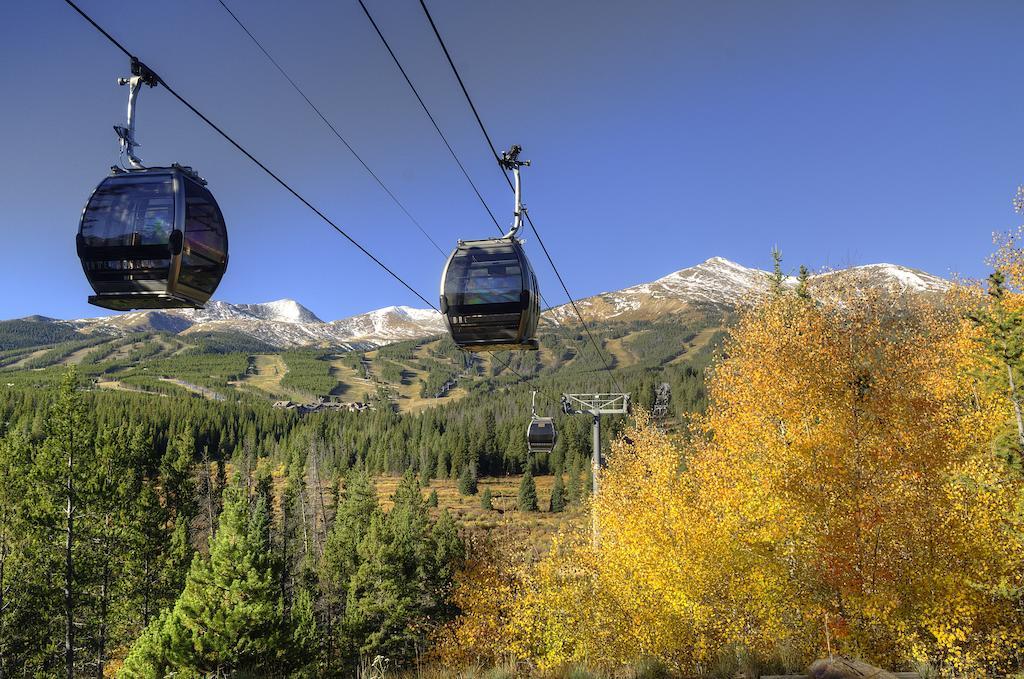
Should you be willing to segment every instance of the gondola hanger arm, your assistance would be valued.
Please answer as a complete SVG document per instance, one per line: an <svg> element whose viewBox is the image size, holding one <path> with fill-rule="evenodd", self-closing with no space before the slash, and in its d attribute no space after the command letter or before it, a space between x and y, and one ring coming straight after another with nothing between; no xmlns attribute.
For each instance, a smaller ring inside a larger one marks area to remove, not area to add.
<svg viewBox="0 0 1024 679"><path fill-rule="evenodd" d="M502 153L498 161L502 168L513 172L514 180L514 198L515 202L513 223L509 233L502 238L513 239L521 228L523 220L523 214L527 211L521 200L521 189L520 166L530 166L531 161L518 159L523 147L519 145L513 145L509 150Z"/></svg>
<svg viewBox="0 0 1024 679"><path fill-rule="evenodd" d="M127 112L127 124L123 126L114 125L114 129L119 138L122 152L126 155L133 169L146 169L134 151L135 147L140 146L135 139L135 117L138 94L142 84L152 88L160 82L160 77L136 57L131 57L131 69L132 75L128 77L119 77L117 81L119 85L129 85L129 94Z"/></svg>

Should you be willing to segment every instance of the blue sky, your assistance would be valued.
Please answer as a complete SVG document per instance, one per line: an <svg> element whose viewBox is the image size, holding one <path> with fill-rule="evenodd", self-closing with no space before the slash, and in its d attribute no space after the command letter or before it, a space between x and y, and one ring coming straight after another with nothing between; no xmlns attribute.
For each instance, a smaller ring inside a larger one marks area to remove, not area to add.
<svg viewBox="0 0 1024 679"><path fill-rule="evenodd" d="M577 297L642 282L716 255L767 268L771 246L780 245L789 269L890 261L941 274L984 275L993 232L1017 225L1010 202L1016 185L1024 181L1024 88L1018 87L1024 5L1018 2L585 2L432 0L431 10L497 145L521 144L534 165L523 172L526 203L572 291ZM128 71L127 60L60 0L5 3L0 11L0 188L5 245L0 277L0 319L39 313L59 317L97 315L73 248L82 203L118 157L112 125L123 120L126 93L114 80ZM435 299L442 258L368 176L214 0L135 2L81 0L81 5L165 79L429 298ZM233 0L228 3L446 250L458 239L491 235L494 228L406 87L354 0ZM138 124L141 157L150 164L190 163L208 179L229 222L232 262L216 298L240 303L294 297L328 320L388 305L423 305L159 88L142 92ZM511 198L415 0L368 0L368 4L488 201L503 222L510 218ZM549 303L566 301L530 235L526 242Z"/></svg>

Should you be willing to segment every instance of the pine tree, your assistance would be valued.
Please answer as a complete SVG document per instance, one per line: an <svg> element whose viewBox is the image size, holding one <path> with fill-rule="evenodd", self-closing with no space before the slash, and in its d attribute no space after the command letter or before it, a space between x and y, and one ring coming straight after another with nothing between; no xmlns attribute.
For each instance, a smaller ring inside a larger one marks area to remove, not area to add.
<svg viewBox="0 0 1024 679"><path fill-rule="evenodd" d="M519 511L530 512L538 510L538 503L536 487L533 476L529 467L527 467L522 477L519 488L518 499L518 507Z"/></svg>
<svg viewBox="0 0 1024 679"><path fill-rule="evenodd" d="M127 679L160 679L169 675L172 667L169 657L170 639L167 626L172 612L165 610L150 622L132 645L118 676Z"/></svg>
<svg viewBox="0 0 1024 679"><path fill-rule="evenodd" d="M39 611L29 594L31 552L27 551L30 532L26 523L29 508L25 502L27 490L25 485L31 463L31 450L27 434L21 430L17 430L0 439L0 678L12 674L18 666L17 648L40 631L27 624L26 613L37 616Z"/></svg>
<svg viewBox="0 0 1024 679"><path fill-rule="evenodd" d="M461 494L468 496L477 494L478 490L475 465L471 463L464 466L459 478L458 489Z"/></svg>
<svg viewBox="0 0 1024 679"><path fill-rule="evenodd" d="M1024 469L1024 312L1006 305L1006 282L1004 274L998 270L988 277L988 308L971 315L972 321L986 332L979 341L995 364L987 377L994 390L1005 394L1011 405L1015 424L1013 431L1005 431L996 440L996 452L1011 466L1019 470Z"/></svg>
<svg viewBox="0 0 1024 679"><path fill-rule="evenodd" d="M51 580L59 582L61 605L58 615L63 625L63 670L70 679L76 671L77 630L81 627L76 617L80 607L79 595L90 583L92 573L85 573L81 559L90 546L81 540L88 487L91 475L95 473L95 455L93 427L80 392L78 371L71 367L63 376L56 400L51 407L45 428L47 436L35 454L27 488L30 494L28 500L32 522L38 532L40 553L37 558L49 561L44 567L59 575ZM61 535L59 553L53 550L55 535Z"/></svg>
<svg viewBox="0 0 1024 679"><path fill-rule="evenodd" d="M805 265L801 265L799 269L796 292L799 297L807 300L811 299L810 291L809 287L810 271Z"/></svg>
<svg viewBox="0 0 1024 679"><path fill-rule="evenodd" d="M378 514L373 517L367 535L360 543L358 552L361 562L350 582L345 617L345 627L354 657L406 657L413 653L420 639L417 623L417 614L424 588L426 572L423 566L434 557L429 538L429 520L418 484L412 474L406 474L393 496L394 506L387 515Z"/></svg>
<svg viewBox="0 0 1024 679"><path fill-rule="evenodd" d="M289 613L291 636L288 648L288 665L291 670L288 676L297 677L317 677L317 661L319 654L319 638L313 601L313 597L309 589L302 587L295 597Z"/></svg>
<svg viewBox="0 0 1024 679"><path fill-rule="evenodd" d="M421 455L420 476L419 475L420 482L423 487L428 487L431 482L434 470L433 465L430 464L429 455L423 454L425 455Z"/></svg>
<svg viewBox="0 0 1024 679"><path fill-rule="evenodd" d="M438 495L436 489L432 489L430 495L428 496L427 503L427 508L437 508L439 502Z"/></svg>
<svg viewBox="0 0 1024 679"><path fill-rule="evenodd" d="M567 492L569 502L574 505L579 503L583 495L579 458L573 456L569 470L569 478Z"/></svg>
<svg viewBox="0 0 1024 679"><path fill-rule="evenodd" d="M465 545L459 534L458 527L454 519L448 511L444 510L432 529L431 534L434 549L433 560L430 566L430 580L428 587L431 603L427 611L429 619L441 622L454 617L458 612L449 596L454 584L456 573L463 565L465 558Z"/></svg>
<svg viewBox="0 0 1024 679"><path fill-rule="evenodd" d="M93 629L97 674L103 675L111 642L112 633L120 616L113 610L117 603L121 570L129 558L125 545L131 534L130 525L135 518L131 501L137 497L143 480L138 470L142 467L141 451L135 448L133 432L126 426L99 431L96 441L95 472L83 490L87 497L91 521L82 533L95 548L91 560L98 585L94 596Z"/></svg>
<svg viewBox="0 0 1024 679"><path fill-rule="evenodd" d="M782 294L784 287L785 275L782 270L782 254L779 248L776 246L771 249L771 254L773 262L773 271L770 275L771 293L777 296Z"/></svg>
<svg viewBox="0 0 1024 679"><path fill-rule="evenodd" d="M192 560L191 524L198 511L191 471L196 449L196 441L191 423L186 423L169 444L160 461L159 470L159 481L169 522L173 526L164 566L162 587L159 595L166 600L173 600L181 591Z"/></svg>
<svg viewBox="0 0 1024 679"><path fill-rule="evenodd" d="M550 511L553 513L564 511L566 506L566 493L561 474L557 472L551 494L550 503Z"/></svg>
<svg viewBox="0 0 1024 679"><path fill-rule="evenodd" d="M328 667L333 662L336 651L337 622L344 618L350 584L360 564L359 546L366 537L373 519L381 513L376 491L368 475L362 470L351 470L346 480L343 497L325 544L323 557L318 568L319 579L326 609L324 634L326 638Z"/></svg>
<svg viewBox="0 0 1024 679"><path fill-rule="evenodd" d="M481 508L485 510L493 510L493 502L492 493L490 488L485 488L485 489L481 496Z"/></svg>
<svg viewBox="0 0 1024 679"><path fill-rule="evenodd" d="M211 539L209 556L195 555L187 576L184 590L170 613L153 622L131 651L124 670L127 676L159 676L168 667L185 674L274 673L280 666L285 653L288 637L272 561L272 551L267 539L270 515L265 499L258 497L251 504L242 487L236 484L228 488L216 535Z"/></svg>

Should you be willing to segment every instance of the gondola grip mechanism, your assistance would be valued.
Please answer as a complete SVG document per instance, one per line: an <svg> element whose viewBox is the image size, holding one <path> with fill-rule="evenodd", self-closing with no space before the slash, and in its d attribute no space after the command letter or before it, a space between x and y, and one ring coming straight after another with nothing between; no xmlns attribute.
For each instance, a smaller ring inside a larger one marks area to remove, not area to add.
<svg viewBox="0 0 1024 679"><path fill-rule="evenodd" d="M503 169L512 171L514 179L514 191L515 197L514 218L512 226L508 234L504 238L513 239L522 226L523 216L526 209L521 200L520 166L530 166L531 162L527 160L519 160L518 155L523 150L521 146L516 144L502 154L498 161Z"/></svg>
<svg viewBox="0 0 1024 679"><path fill-rule="evenodd" d="M152 87L156 86L160 81L159 76L134 56L132 57L131 64L132 77L119 77L117 81L119 85L129 85L129 95L126 126L115 125L114 129L119 138L122 152L126 154L133 169L145 169L140 159L135 155L134 150L139 145L135 140L135 110L139 90L142 84Z"/></svg>

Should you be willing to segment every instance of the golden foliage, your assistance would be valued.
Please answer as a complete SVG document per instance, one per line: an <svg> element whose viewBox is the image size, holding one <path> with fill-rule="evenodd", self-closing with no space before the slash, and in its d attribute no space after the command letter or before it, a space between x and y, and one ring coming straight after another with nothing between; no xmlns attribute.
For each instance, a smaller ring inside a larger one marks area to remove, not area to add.
<svg viewBox="0 0 1024 679"><path fill-rule="evenodd" d="M500 579L470 569L461 589L463 615L452 629L449 650L487 647L546 668L581 661L608 667L649 656L686 672L707 669L724 650L740 647L760 658L778 657L783 648L799 665L825 652L825 645L892 667L923 659L962 673L993 673L1019 664L1024 648L1024 617L1021 605L1024 565L1019 506L1022 480L992 454L991 442L1009 416L1006 395L984 387L978 373L990 368L977 340L980 330L957 313L957 303L940 308L879 295L836 292L819 303L783 293L743 312L709 378L710 409L695 422L689 450L681 451L641 415L614 446L593 511L601 530L595 547L587 534L566 535L539 564L510 564Z"/></svg>

